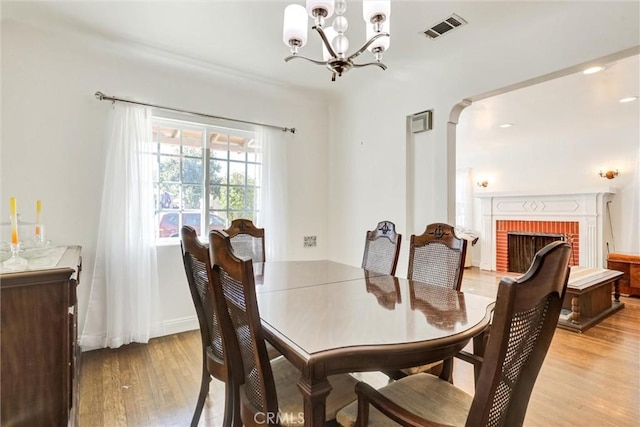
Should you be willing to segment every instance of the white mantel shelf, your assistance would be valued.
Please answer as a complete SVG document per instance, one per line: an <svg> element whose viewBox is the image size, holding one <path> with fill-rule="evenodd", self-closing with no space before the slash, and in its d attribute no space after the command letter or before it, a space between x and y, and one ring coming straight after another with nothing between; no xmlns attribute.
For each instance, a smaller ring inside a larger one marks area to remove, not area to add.
<svg viewBox="0 0 640 427"><path fill-rule="evenodd" d="M580 244L579 249L579 266L603 268L605 248L604 231L606 203L615 195L617 189L609 187L602 187L575 191L564 191L487 193L477 192L474 196L481 199L482 230L481 249L481 260L480 269L496 271L496 220L549 221L575 221L579 223Z"/></svg>
<svg viewBox="0 0 640 427"><path fill-rule="evenodd" d="M574 191L570 190L552 190L544 191L496 192L488 192L476 191L473 197L480 198L497 198L520 197L534 197L559 196L595 195L598 194L616 194L618 189L611 187L598 187L596 188L583 189Z"/></svg>

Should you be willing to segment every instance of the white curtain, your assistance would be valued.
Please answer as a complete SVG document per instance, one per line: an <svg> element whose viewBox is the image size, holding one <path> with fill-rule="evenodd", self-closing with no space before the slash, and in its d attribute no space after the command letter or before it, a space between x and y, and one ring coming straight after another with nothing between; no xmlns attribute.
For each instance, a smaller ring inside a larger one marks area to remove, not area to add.
<svg viewBox="0 0 640 427"><path fill-rule="evenodd" d="M287 145L291 134L276 128L261 126L257 130L257 139L261 142L263 153L261 198L259 202L259 212L257 225L265 229L265 240L266 260L271 261L285 260L287 256L288 227L287 206L288 195L287 186Z"/></svg>
<svg viewBox="0 0 640 427"><path fill-rule="evenodd" d="M472 178L470 169L465 169L463 170L458 170L456 174L456 225L465 229L471 230L474 228L473 219L473 201Z"/></svg>
<svg viewBox="0 0 640 427"><path fill-rule="evenodd" d="M150 337L159 335L160 327L157 262L154 233L153 158L149 153L152 136L149 110L141 107L115 103L107 139L108 146L99 224L95 264L85 324L81 337L81 345L86 349L109 347L114 348L133 342L147 343Z"/></svg>
<svg viewBox="0 0 640 427"><path fill-rule="evenodd" d="M625 246L628 252L634 254L640 254L640 148L636 157L635 168L631 182L629 185L632 206L631 207L631 224L629 236L625 236L628 240Z"/></svg>

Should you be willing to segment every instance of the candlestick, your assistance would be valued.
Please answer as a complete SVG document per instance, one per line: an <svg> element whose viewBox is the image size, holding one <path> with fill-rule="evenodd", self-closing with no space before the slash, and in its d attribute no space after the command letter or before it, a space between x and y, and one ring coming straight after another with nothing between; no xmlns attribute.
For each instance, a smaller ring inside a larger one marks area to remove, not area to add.
<svg viewBox="0 0 640 427"><path fill-rule="evenodd" d="M18 233L17 210L17 202L15 197L10 197L10 204L11 226L11 243L15 245L19 243Z"/></svg>
<svg viewBox="0 0 640 427"><path fill-rule="evenodd" d="M36 204L36 219L35 234L37 237L41 236L41 221L42 201L37 199Z"/></svg>

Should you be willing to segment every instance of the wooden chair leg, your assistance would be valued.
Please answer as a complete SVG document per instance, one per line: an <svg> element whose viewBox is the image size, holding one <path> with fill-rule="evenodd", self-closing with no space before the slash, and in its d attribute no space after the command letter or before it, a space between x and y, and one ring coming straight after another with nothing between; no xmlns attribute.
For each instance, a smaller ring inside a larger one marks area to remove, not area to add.
<svg viewBox="0 0 640 427"><path fill-rule="evenodd" d="M209 391L209 385L211 380L211 376L209 375L205 361L203 364L203 369L201 381L201 385L199 394L196 406L193 417L191 423L191 427L196 427L198 424L204 405L207 396Z"/></svg>
<svg viewBox="0 0 640 427"><path fill-rule="evenodd" d="M448 358L443 361L442 365L442 369L440 373L439 378L449 382L449 383L453 384L453 358Z"/></svg>

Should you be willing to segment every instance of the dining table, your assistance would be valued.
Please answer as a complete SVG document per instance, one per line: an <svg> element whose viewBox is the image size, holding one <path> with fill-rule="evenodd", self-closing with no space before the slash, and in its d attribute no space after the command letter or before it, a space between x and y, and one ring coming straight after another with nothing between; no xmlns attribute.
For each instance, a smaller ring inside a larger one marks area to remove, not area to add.
<svg viewBox="0 0 640 427"><path fill-rule="evenodd" d="M254 264L257 300L265 338L301 371L298 385L304 404L304 426L325 426L325 399L332 389L327 377L336 374L375 371L387 371L421 365L453 357L473 339L475 354L483 354L482 338L490 322L494 299L416 281L373 272L328 260L313 261L270 261Z"/></svg>

